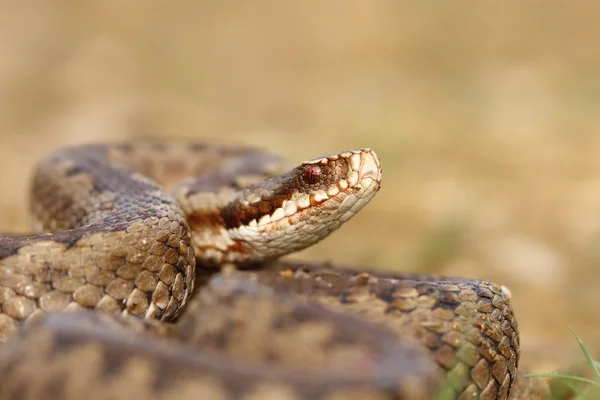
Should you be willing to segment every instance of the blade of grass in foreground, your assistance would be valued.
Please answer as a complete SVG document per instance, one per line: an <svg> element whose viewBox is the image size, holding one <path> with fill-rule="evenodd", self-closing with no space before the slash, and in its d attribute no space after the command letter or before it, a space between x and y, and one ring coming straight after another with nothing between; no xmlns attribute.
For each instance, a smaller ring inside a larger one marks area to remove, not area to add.
<svg viewBox="0 0 600 400"><path fill-rule="evenodd" d="M594 360L588 349L572 327L569 328L575 337L584 355L587 365L591 371L592 375L592 379L574 375L558 373L536 373L525 375L528 377L536 377L558 379L573 391L576 395L576 400L581 400L590 399L589 395L595 396L600 388L600 362ZM578 386L577 383L582 383L588 385L588 386L585 390Z"/></svg>
<svg viewBox="0 0 600 400"><path fill-rule="evenodd" d="M600 381L600 371L597 364L582 341L573 328L569 326L569 328L575 337L581 349L585 356L587 363L591 370L596 381Z"/></svg>

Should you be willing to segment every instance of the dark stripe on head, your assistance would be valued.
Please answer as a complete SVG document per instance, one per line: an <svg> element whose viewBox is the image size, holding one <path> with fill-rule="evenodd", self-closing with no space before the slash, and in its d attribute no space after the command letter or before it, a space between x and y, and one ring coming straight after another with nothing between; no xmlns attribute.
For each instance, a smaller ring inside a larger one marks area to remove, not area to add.
<svg viewBox="0 0 600 400"><path fill-rule="evenodd" d="M271 215L276 209L281 207L284 201L289 198L289 195L280 195L276 194L270 198L251 204L244 204L239 201L231 203L222 209L220 215L227 228L237 228L243 225L247 225L253 220L259 221L258 220L265 215Z"/></svg>

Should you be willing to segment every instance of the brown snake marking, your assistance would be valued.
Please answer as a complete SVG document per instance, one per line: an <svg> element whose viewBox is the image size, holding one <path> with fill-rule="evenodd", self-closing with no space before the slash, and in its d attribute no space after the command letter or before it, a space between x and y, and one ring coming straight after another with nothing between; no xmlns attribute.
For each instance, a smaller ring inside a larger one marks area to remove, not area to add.
<svg viewBox="0 0 600 400"><path fill-rule="evenodd" d="M279 158L254 149L198 143L138 143L85 146L58 150L39 164L33 182L32 213L41 235L0 238L0 338L9 339L0 349L0 399L151 399L428 399L440 390L451 399L506 399L517 380L511 398L542 399L544 389L517 378L519 333L506 290L486 281L402 274L369 274L341 268L270 261L321 240L362 208L378 190L381 174L378 159L371 150L348 152L308 161L282 175ZM216 270L231 262L247 271Z"/></svg>

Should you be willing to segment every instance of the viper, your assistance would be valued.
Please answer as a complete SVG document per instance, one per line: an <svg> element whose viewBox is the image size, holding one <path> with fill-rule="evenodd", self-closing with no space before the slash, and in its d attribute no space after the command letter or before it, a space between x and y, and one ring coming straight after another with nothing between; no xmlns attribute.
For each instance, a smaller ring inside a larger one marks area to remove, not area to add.
<svg viewBox="0 0 600 400"><path fill-rule="evenodd" d="M68 147L56 150L37 165L31 187L32 235L0 237L0 341L0 399L130 399L137 396L147 399L422 399L435 398L485 399L542 398L544 391L519 377L519 335L508 289L484 280L379 272L323 264L276 261L282 256L310 246L332 233L370 202L380 188L382 173L379 159L372 149L351 150L312 159L286 171L280 157L257 148L198 142L129 142Z"/></svg>

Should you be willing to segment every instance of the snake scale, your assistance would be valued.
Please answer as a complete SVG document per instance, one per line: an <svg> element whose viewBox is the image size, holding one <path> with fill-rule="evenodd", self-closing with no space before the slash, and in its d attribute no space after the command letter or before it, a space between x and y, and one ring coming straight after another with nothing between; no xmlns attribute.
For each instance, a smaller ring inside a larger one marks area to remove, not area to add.
<svg viewBox="0 0 600 400"><path fill-rule="evenodd" d="M431 399L485 399L536 398L540 395L518 376L519 336L507 289L487 281L411 274L375 273L324 264L293 263L276 259L323 239L358 212L380 190L381 163L372 149L358 149L309 160L286 172L280 157L255 148L207 143L137 142L75 146L56 150L37 165L32 184L33 235L0 237L0 376L0 399L247 399Z"/></svg>

